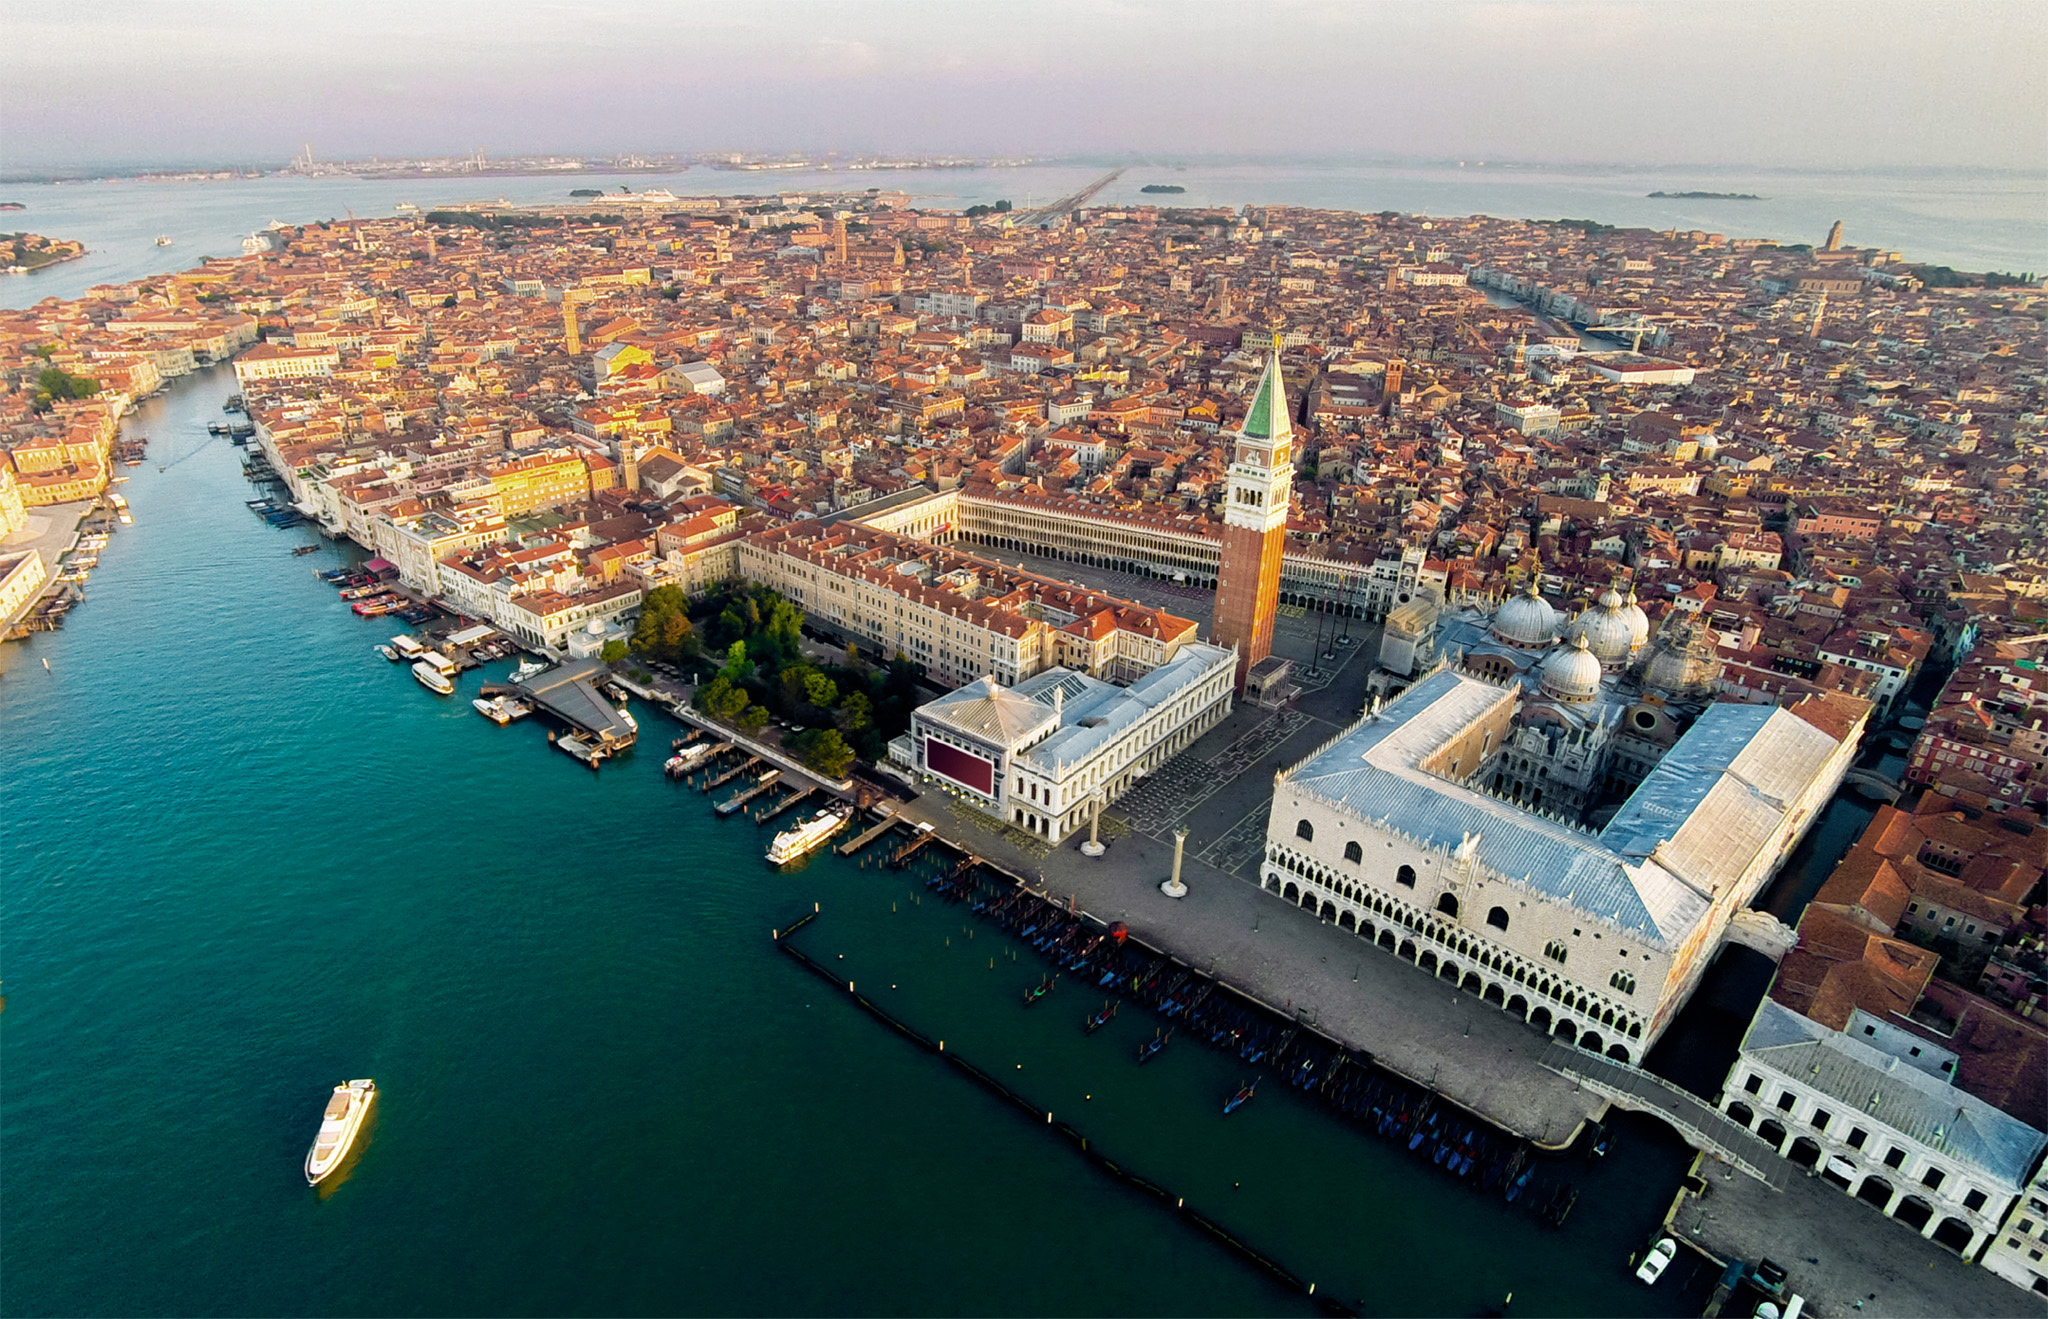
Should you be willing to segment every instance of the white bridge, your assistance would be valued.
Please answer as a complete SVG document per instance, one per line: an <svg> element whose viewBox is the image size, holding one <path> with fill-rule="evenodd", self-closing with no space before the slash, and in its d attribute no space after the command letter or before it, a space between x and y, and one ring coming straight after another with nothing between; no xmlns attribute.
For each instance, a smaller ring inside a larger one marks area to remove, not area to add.
<svg viewBox="0 0 2048 1319"><path fill-rule="evenodd" d="M1711 1153L1776 1190L1783 1191L1791 1167L1777 1150L1743 1126L1682 1088L1633 1066L1599 1056L1554 1039L1539 1060L1541 1065L1608 1099L1615 1107L1652 1114L1672 1126L1694 1147Z"/></svg>

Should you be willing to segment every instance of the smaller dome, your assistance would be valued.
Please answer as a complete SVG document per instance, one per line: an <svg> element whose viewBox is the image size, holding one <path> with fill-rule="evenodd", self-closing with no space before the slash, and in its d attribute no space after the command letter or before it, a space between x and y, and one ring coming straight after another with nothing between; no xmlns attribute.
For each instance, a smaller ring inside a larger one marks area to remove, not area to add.
<svg viewBox="0 0 2048 1319"><path fill-rule="evenodd" d="M1565 630L1566 641L1583 641L1602 665L1611 669L1624 665L1638 647L1623 599L1611 587L1600 595L1598 604L1581 612Z"/></svg>
<svg viewBox="0 0 2048 1319"><path fill-rule="evenodd" d="M1712 643L1696 625L1687 624L1664 633L1642 672L1643 688L1677 699L1698 699L1709 693L1722 668Z"/></svg>
<svg viewBox="0 0 2048 1319"><path fill-rule="evenodd" d="M1533 580L1524 590L1501 606L1491 621L1491 630L1496 638L1508 644L1523 647L1541 647L1553 644L1558 638L1559 621L1556 611L1539 596Z"/></svg>
<svg viewBox="0 0 2048 1319"><path fill-rule="evenodd" d="M1650 624L1646 614L1639 604L1632 586L1623 605L1623 614L1631 626L1632 650L1638 650L1647 643L1650 633Z"/></svg>
<svg viewBox="0 0 2048 1319"><path fill-rule="evenodd" d="M1579 636L1571 645L1561 648L1545 661L1541 669L1539 687L1543 693L1559 700L1574 702L1590 701L1598 696L1603 673L1599 658L1589 649L1585 639Z"/></svg>

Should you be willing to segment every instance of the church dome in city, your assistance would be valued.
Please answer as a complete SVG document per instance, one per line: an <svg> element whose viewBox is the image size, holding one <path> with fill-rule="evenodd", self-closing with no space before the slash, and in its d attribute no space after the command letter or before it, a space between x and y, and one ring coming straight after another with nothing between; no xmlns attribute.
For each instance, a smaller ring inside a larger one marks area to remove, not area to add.
<svg viewBox="0 0 2048 1319"><path fill-rule="evenodd" d="M1501 606L1491 619L1491 630L1497 639L1511 645L1526 647L1541 647L1553 644L1558 638L1558 617L1556 611L1537 594L1533 580L1524 590Z"/></svg>
<svg viewBox="0 0 2048 1319"><path fill-rule="evenodd" d="M1566 641L1582 641L1602 665L1611 669L1622 665L1633 656L1640 645L1623 598L1611 586L1599 596L1598 603L1580 613L1566 629Z"/></svg>
<svg viewBox="0 0 2048 1319"><path fill-rule="evenodd" d="M1686 625L1661 637L1644 669L1641 682L1645 690L1680 699L1704 697L1710 693L1722 667L1711 640L1695 625Z"/></svg>
<svg viewBox="0 0 2048 1319"><path fill-rule="evenodd" d="M1541 667L1539 685L1543 693L1557 700L1572 702L1590 701L1598 697L1603 674L1602 664L1583 637L1577 637L1547 658Z"/></svg>
<svg viewBox="0 0 2048 1319"><path fill-rule="evenodd" d="M1623 605L1623 614L1630 624L1633 650L1638 650L1647 643L1650 633L1650 625L1647 615L1638 602L1632 586Z"/></svg>

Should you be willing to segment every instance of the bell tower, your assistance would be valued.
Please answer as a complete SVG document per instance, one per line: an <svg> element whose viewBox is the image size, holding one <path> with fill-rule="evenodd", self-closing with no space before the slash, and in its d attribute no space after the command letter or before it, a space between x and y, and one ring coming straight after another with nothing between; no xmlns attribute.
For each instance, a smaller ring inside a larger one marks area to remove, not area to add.
<svg viewBox="0 0 2048 1319"><path fill-rule="evenodd" d="M1237 688L1241 694L1250 667L1270 654L1293 478L1293 433L1281 374L1277 337L1240 432L1235 435L1233 460L1227 471L1221 553L1212 633L1215 644L1238 647Z"/></svg>

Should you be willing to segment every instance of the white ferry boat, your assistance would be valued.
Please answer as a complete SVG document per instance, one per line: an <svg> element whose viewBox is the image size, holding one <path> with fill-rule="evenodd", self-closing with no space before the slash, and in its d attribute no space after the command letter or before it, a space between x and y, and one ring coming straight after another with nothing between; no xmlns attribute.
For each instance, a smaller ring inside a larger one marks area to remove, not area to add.
<svg viewBox="0 0 2048 1319"><path fill-rule="evenodd" d="M442 695L452 694L454 690L454 683L429 661L422 660L413 664L411 671L418 682L430 690Z"/></svg>
<svg viewBox="0 0 2048 1319"><path fill-rule="evenodd" d="M335 1087L322 1116L322 1120L306 1159L305 1168L309 1185L317 1185L340 1165L356 1138L376 1094L375 1082L370 1079L356 1079Z"/></svg>
<svg viewBox="0 0 2048 1319"><path fill-rule="evenodd" d="M502 695L491 698L477 698L472 701L473 707L485 717L502 726L506 725L531 713L531 706L508 695Z"/></svg>
<svg viewBox="0 0 2048 1319"><path fill-rule="evenodd" d="M843 825L850 813L843 806L826 808L811 818L777 835L766 851L766 859L773 864L783 864L796 860L819 846Z"/></svg>
<svg viewBox="0 0 2048 1319"><path fill-rule="evenodd" d="M681 747L664 765L664 771L672 777L689 773L702 764L710 757L716 744L710 741L703 741Z"/></svg>

